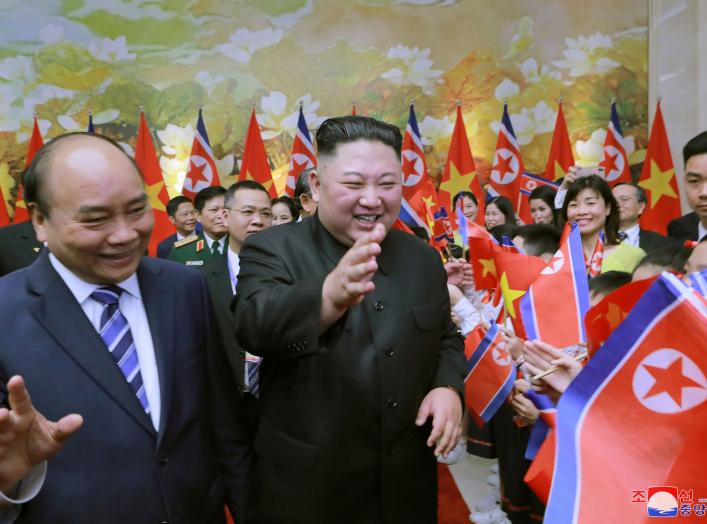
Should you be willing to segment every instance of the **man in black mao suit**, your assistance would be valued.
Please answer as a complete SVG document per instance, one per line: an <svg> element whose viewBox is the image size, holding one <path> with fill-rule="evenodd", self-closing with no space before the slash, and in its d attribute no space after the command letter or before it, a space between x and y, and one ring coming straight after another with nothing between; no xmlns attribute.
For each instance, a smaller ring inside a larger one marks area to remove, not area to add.
<svg viewBox="0 0 707 524"><path fill-rule="evenodd" d="M458 442L462 409L460 396L465 372L462 343L451 320L445 272L438 254L417 238L390 228L399 214L401 194L400 131L395 127L369 118L352 116L326 120L317 132L318 168L311 176L314 198L319 201L318 215L288 226L274 227L248 238L240 252L240 269L235 310L238 342L252 353L263 357L260 378L260 419L255 442L256 457L249 509L255 523L435 523L437 518L436 455L447 454Z"/></svg>
<svg viewBox="0 0 707 524"><path fill-rule="evenodd" d="M36 238L33 226L30 220L16 224L0 228L0 277L23 267L30 265L37 257L43 246Z"/></svg>
<svg viewBox="0 0 707 524"><path fill-rule="evenodd" d="M154 220L137 167L115 142L95 135L76 133L54 139L37 154L27 174L26 197L32 209L38 239L47 242L47 249L31 266L0 279L0 316L14 319L5 325L0 343L0 401L16 414L12 417L0 409L0 429L15 440L0 442L0 486L5 496L16 496L17 482L48 458L47 474L34 498L13 508L17 522L36 523L57 522L146 523L224 523L224 502L240 517L246 464L241 457L242 446L234 416L239 406L236 386L214 330L206 283L200 273L163 260L143 258ZM136 354L137 368L115 360L98 328L118 324L121 318L127 319L127 329L110 338L116 341L115 353L124 341L127 355ZM119 297L116 320L104 323L105 306L93 296L110 291ZM33 399L22 402L22 381L14 375L21 375ZM74 412L60 421L61 431L49 421ZM62 439L75 432L61 447Z"/></svg>
<svg viewBox="0 0 707 524"><path fill-rule="evenodd" d="M681 241L688 240L698 241L707 236L707 130L690 139L683 149L683 157L685 165L685 171L683 185L688 202L693 212L672 221L668 225L668 235Z"/></svg>

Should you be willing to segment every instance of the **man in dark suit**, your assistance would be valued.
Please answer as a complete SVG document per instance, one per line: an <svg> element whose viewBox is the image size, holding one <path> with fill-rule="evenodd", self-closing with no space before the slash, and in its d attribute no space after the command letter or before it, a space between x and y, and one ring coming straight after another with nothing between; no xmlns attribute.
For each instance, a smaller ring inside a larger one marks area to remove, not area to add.
<svg viewBox="0 0 707 524"><path fill-rule="evenodd" d="M398 215L401 201L401 134L396 127L366 117L350 116L326 120L317 132L318 168L311 175L312 189L319 206L317 215L295 224L273 227L247 239L240 251L240 268L235 311L238 341L247 351L263 357L260 378L260 417L255 443L256 456L249 508L255 523L435 523L437 518L436 455L447 455L456 445L461 432L462 393L465 370L462 343L451 320L445 270L437 253L413 236L391 228Z"/></svg>
<svg viewBox="0 0 707 524"><path fill-rule="evenodd" d="M236 386L214 328L206 283L199 273L159 259L143 258L154 221L138 168L115 142L97 135L74 133L55 139L37 153L26 177L26 194L39 240L47 243L47 248L31 266L0 279L0 316L14 320L4 326L0 347L0 383L10 380L9 391L2 387L0 402L13 411L0 410L0 424L5 438L0 447L0 482L5 497L27 502L13 507L18 522L183 523L224 523L224 501L240 518L247 466L235 418L239 402ZM59 421L65 430L58 432L43 418L56 419L68 413L76 413ZM50 459L44 480L32 475L45 459ZM24 392L20 375L33 397L21 402ZM60 448L61 440L75 432Z"/></svg>
<svg viewBox="0 0 707 524"><path fill-rule="evenodd" d="M42 249L42 244L37 240L31 221L27 221L0 228L0 277L5 275L30 264L36 259Z"/></svg>
<svg viewBox="0 0 707 524"><path fill-rule="evenodd" d="M619 227L620 232L627 236L623 242L641 248L646 254L651 253L663 247L668 247L671 243L667 237L653 231L640 228L639 220L647 204L646 192L640 187L634 184L620 183L612 187L612 193L618 204L620 222Z"/></svg>
<svg viewBox="0 0 707 524"><path fill-rule="evenodd" d="M166 259L174 246L174 243L195 234L195 230L197 222L197 212L191 200L187 196L180 195L171 199L166 206L166 210L170 220L175 226L176 232L163 240L158 244L156 257Z"/></svg>
<svg viewBox="0 0 707 524"><path fill-rule="evenodd" d="M707 130L690 139L683 149L683 157L685 165L684 186L687 200L693 212L672 221L668 225L668 236L682 241L687 240L699 240L707 236Z"/></svg>

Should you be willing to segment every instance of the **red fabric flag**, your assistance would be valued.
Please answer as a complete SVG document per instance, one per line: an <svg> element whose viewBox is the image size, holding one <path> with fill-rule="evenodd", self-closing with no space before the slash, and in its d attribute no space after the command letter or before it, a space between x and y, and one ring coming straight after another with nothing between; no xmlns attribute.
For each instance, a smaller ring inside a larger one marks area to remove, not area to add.
<svg viewBox="0 0 707 524"><path fill-rule="evenodd" d="M293 199L294 196L296 183L301 173L305 170L316 166L316 158L314 148L307 126L301 105L300 104L298 123L295 136L292 147L289 168L285 189L285 194Z"/></svg>
<svg viewBox="0 0 707 524"><path fill-rule="evenodd" d="M0 190L0 227L6 226L10 224L10 219L8 211L7 202L5 198L1 187Z"/></svg>
<svg viewBox="0 0 707 524"><path fill-rule="evenodd" d="M517 203L520 190L520 177L524 172L524 166L519 147L508 112L506 103L504 107L490 178L490 186L501 195L507 197L513 203Z"/></svg>
<svg viewBox="0 0 707 524"><path fill-rule="evenodd" d="M169 196L164 181L151 134L143 112L141 111L135 151L135 160L141 171L154 217L154 225L148 248L149 255L155 257L158 243L173 233L174 228L166 211L166 205L169 200Z"/></svg>
<svg viewBox="0 0 707 524"><path fill-rule="evenodd" d="M400 215L400 219L410 226L416 226L424 228L428 234L430 240L430 244L434 246L433 239L433 235L435 219L434 214L437 209L436 198L436 193L430 180L426 180L421 184L417 190L408 201L403 198Z"/></svg>
<svg viewBox="0 0 707 524"><path fill-rule="evenodd" d="M526 293L532 282L536 280L547 264L540 258L498 249L493 252L494 260L498 277L498 287L503 294L504 308L510 318L517 336L521 338L527 338L521 319L520 302L521 297Z"/></svg>
<svg viewBox="0 0 707 524"><path fill-rule="evenodd" d="M239 180L251 179L262 184L266 189L272 198L277 197L276 190L272 177L268 159L256 117L254 108L250 119L240 171Z"/></svg>
<svg viewBox="0 0 707 524"><path fill-rule="evenodd" d="M588 310L584 320L587 337L587 349L590 358L600 347L614 330L620 325L637 302L657 277L636 281L623 286L610 293L600 302Z"/></svg>
<svg viewBox="0 0 707 524"><path fill-rule="evenodd" d="M495 262L493 256L493 251L500 248L488 231L477 224L468 222L468 236L470 260L472 267L476 290L489 289L495 289L497 285L497 274Z"/></svg>
<svg viewBox="0 0 707 524"><path fill-rule="evenodd" d="M25 167L29 166L37 151L43 147L44 143L38 124L37 118L35 114L32 134L29 142L26 160ZM16 198L13 221L14 224L24 222L30 219L30 215L24 198L24 188L20 185Z"/></svg>
<svg viewBox="0 0 707 524"><path fill-rule="evenodd" d="M398 217L394 223L393 223L392 227L393 229L397 229L410 234L415 235L415 233L399 218Z"/></svg>
<svg viewBox="0 0 707 524"><path fill-rule="evenodd" d="M629 164L615 102L611 102L611 114L604 146L604 157L602 161L599 165L605 167L605 180L612 185L622 182L630 183L632 182L630 173Z"/></svg>
<svg viewBox="0 0 707 524"><path fill-rule="evenodd" d="M544 178L554 181L565 176L571 166L574 165L574 160L567 127L563 112L561 101L558 105L558 112L551 145L546 167Z"/></svg>
<svg viewBox="0 0 707 524"><path fill-rule="evenodd" d="M642 228L665 234L668 222L680 216L681 210L677 179L675 175L666 129L661 110L660 101L658 101L646 155L638 184L646 191L648 200L645 208L640 218L640 223Z"/></svg>
<svg viewBox="0 0 707 524"><path fill-rule="evenodd" d="M202 110L199 109L197 125L190 157L189 169L186 175L182 190L182 194L193 200L197 193L204 188L211 186L220 186L221 184L202 115Z"/></svg>
<svg viewBox="0 0 707 524"><path fill-rule="evenodd" d="M704 442L707 431L707 355L703 343L707 338L707 305L688 287L673 275L664 273L639 300L627 317L564 392L558 404L556 433L557 447L553 483L544 519L546 524L560 524L608 521L624 523L653 522L652 517L677 517L676 522L697 522L698 509L688 499L703 497L707 490L707 478L704 474L707 452Z"/></svg>
<svg viewBox="0 0 707 524"><path fill-rule="evenodd" d="M449 148L447 160L438 193L438 204L446 208L450 216L454 217L452 210L452 201L455 195L461 191L470 191L475 195L478 202L478 209L476 223L480 225L484 225L484 193L481 187L469 143L461 111L460 104L456 110L456 120Z"/></svg>
<svg viewBox="0 0 707 524"><path fill-rule="evenodd" d="M548 421L549 430L545 439L538 450L532 462L525 475L524 480L542 502L546 505L549 498L555 463L555 453L556 449L555 434L555 422L550 419Z"/></svg>

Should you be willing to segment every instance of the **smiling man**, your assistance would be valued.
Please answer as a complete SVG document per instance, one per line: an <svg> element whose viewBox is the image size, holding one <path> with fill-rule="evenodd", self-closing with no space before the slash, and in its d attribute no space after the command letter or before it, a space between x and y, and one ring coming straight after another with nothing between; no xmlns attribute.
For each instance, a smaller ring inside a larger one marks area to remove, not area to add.
<svg viewBox="0 0 707 524"><path fill-rule="evenodd" d="M436 455L446 455L458 442L462 408L460 396L464 375L463 345L451 320L445 270L437 253L411 235L392 229L401 204L400 129L368 117L349 116L326 120L317 131L318 167L310 176L314 199L318 201L318 214L286 228L271 228L247 239L240 251L240 269L235 310L238 342L251 353L264 357L260 372L260 420L255 441L257 455L249 507L250 516L256 523L434 523L437 517Z"/></svg>
<svg viewBox="0 0 707 524"><path fill-rule="evenodd" d="M75 133L55 138L37 153L25 176L26 194L37 236L47 247L32 265L0 279L0 317L13 320L4 324L0 341L0 459L0 503L21 505L17 523L71 522L134 523L179 522L224 523L224 492L232 510L239 516L246 468L235 418L240 400L219 341L212 334L213 322L206 284L200 273L160 259L143 257L154 222L141 175L133 160L111 139L86 133ZM47 458L49 463L42 482L41 467ZM56 419L70 413L55 425L44 418Z"/></svg>

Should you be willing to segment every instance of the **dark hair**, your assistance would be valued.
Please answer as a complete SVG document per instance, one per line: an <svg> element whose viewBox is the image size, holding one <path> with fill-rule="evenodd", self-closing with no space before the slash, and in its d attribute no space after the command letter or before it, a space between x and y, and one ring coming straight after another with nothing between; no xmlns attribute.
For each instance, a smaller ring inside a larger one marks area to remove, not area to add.
<svg viewBox="0 0 707 524"><path fill-rule="evenodd" d="M617 187L622 186L628 186L633 187L636 191L636 195L638 203L647 203L647 196L645 190L641 187L635 184L626 182L620 182L612 186L612 190Z"/></svg>
<svg viewBox="0 0 707 524"><path fill-rule="evenodd" d="M559 248L561 236L560 230L553 226L548 224L529 224L518 227L517 236L523 237L523 250L529 255L536 256L540 256L544 254L555 254Z"/></svg>
<svg viewBox="0 0 707 524"><path fill-rule="evenodd" d="M590 279L588 283L590 293L605 295L631 282L632 278L632 274L622 271L607 271Z"/></svg>
<svg viewBox="0 0 707 524"><path fill-rule="evenodd" d="M217 197L225 195L226 189L220 186L209 186L199 191L196 195L194 201L194 205L196 210L201 213L207 201Z"/></svg>
<svg viewBox="0 0 707 524"><path fill-rule="evenodd" d="M139 167L133 158L128 155L120 145L114 140L103 135L85 132L71 132L56 137L42 147L35 155L32 161L22 175L22 180L24 184L24 197L27 202L34 203L42 214L47 217L50 215L48 198L45 187L47 174L53 151L58 148L60 144L70 138L84 136L105 141L120 151L131 163L140 177L143 178Z"/></svg>
<svg viewBox="0 0 707 524"><path fill-rule="evenodd" d="M191 199L183 195L179 195L169 200L166 206L166 211L169 216L174 218L177 212L180 205L186 203L192 203Z"/></svg>
<svg viewBox="0 0 707 524"><path fill-rule="evenodd" d="M604 230L606 238L606 245L615 245L620 242L619 231L619 216L618 205L607 182L598 175L593 174L588 176L578 178L568 187L562 209L561 215L563 220L567 222L567 212L570 202L576 199L577 195L584 189L590 189L602 198L606 206L609 206L610 212L606 218Z"/></svg>
<svg viewBox="0 0 707 524"><path fill-rule="evenodd" d="M297 220L299 214L297 208L293 199L288 196L284 195L271 200L271 204L273 207L277 204L283 204L287 206L293 218L293 220Z"/></svg>
<svg viewBox="0 0 707 524"><path fill-rule="evenodd" d="M503 196L497 196L488 200L485 205L486 211L490 205L494 204L505 217L506 224L514 225L516 222L515 214L513 210L513 206L511 202L507 197Z"/></svg>
<svg viewBox="0 0 707 524"><path fill-rule="evenodd" d="M348 115L340 117L330 118L324 121L317 131L316 136L317 149L318 155L334 155L338 145L362 140L380 142L394 149L396 156L400 159L402 144L402 136L399 129L395 126L370 117Z"/></svg>
<svg viewBox="0 0 707 524"><path fill-rule="evenodd" d="M262 191L267 195L269 200L270 196L266 188L260 183L253 180L241 180L229 186L227 190L224 190L225 197L224 198L224 207L230 207L235 197L236 192L243 189ZM218 195L213 195L209 198L211 198Z"/></svg>
<svg viewBox="0 0 707 524"><path fill-rule="evenodd" d="M490 234L500 243L505 235L512 240L518 234L519 226L512 223L507 223L495 226L489 230Z"/></svg>
<svg viewBox="0 0 707 524"><path fill-rule="evenodd" d="M556 190L549 186L545 185L540 185L531 192L528 198L529 205L531 200L536 199L542 200L552 210L553 220L552 224L557 227L561 227L562 221L559 216L558 210L555 207L555 202Z"/></svg>
<svg viewBox="0 0 707 524"><path fill-rule="evenodd" d="M309 178L310 173L316 169L313 166L312 168L308 168L302 171L299 175L296 182L294 192L294 201L297 211L297 215L301 215L302 208L300 196L304 194L311 198L312 194Z"/></svg>
<svg viewBox="0 0 707 524"><path fill-rule="evenodd" d="M453 204L452 209L456 211L457 203L465 197L471 199L478 207L478 201L476 197L473 192L469 191L459 191L453 198Z"/></svg>
<svg viewBox="0 0 707 524"><path fill-rule="evenodd" d="M683 156L685 165L689 159L694 156L707 153L707 131L704 131L694 137L687 142L683 149Z"/></svg>
<svg viewBox="0 0 707 524"><path fill-rule="evenodd" d="M634 270L634 272L640 267L650 265L656 266L668 271L683 273L685 272L685 265L690 252L678 244L664 246L649 253L644 256Z"/></svg>

